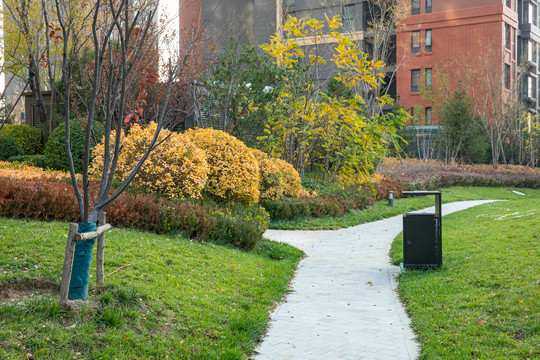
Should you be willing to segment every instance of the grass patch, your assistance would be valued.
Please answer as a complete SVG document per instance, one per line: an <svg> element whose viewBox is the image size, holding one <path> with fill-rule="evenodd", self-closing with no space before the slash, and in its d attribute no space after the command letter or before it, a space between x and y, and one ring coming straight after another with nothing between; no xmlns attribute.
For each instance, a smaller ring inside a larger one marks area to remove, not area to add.
<svg viewBox="0 0 540 360"><path fill-rule="evenodd" d="M406 212L420 209L434 205L434 200L432 196L426 197L417 197L396 199L394 203L394 207L390 207L387 200L381 200L375 202L367 208L362 210L353 210L340 217L334 217L308 218L300 220L290 221L271 221L269 227L272 229L295 230L321 230L325 229L330 230L344 228L382 219L398 215ZM498 188L488 187L450 187L441 190L443 203L468 200L501 199L518 199L521 195L514 194L511 190L518 190L522 192L530 191L526 189Z"/></svg>
<svg viewBox="0 0 540 360"><path fill-rule="evenodd" d="M0 359L22 359L28 353L39 359L114 359L150 358L197 359L242 359L251 354L267 325L269 311L286 293L295 268L303 253L288 245L264 240L250 254L228 247L199 243L178 237L170 237L129 230L116 229L106 235L105 274L127 264L133 265L106 278L106 288L102 290L91 289L91 298L97 305L85 307L78 314L56 307L57 299L49 296L34 297L14 304L0 303ZM47 279L60 282L67 225L59 222L48 223L0 218L0 284L16 279ZM90 280L92 287L95 283L95 270L93 267Z"/></svg>
<svg viewBox="0 0 540 360"><path fill-rule="evenodd" d="M413 327L422 346L421 359L540 359L540 239L540 191L524 189L527 196L511 196L509 201L480 206L445 216L443 222L443 267L433 271L407 271L399 276L399 293L411 318ZM392 256L394 264L402 260L400 235L395 240Z"/></svg>

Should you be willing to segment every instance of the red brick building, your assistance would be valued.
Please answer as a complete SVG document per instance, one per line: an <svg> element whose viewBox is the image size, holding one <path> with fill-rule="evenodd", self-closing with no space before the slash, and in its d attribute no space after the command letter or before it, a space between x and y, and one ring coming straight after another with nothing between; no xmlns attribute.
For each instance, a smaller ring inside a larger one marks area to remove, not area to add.
<svg viewBox="0 0 540 360"><path fill-rule="evenodd" d="M419 92L426 86L437 86L433 81L437 69L447 71L451 91L457 89L457 81L465 75L459 71L460 67L474 64L476 59L490 47L502 53L500 57L500 65L501 81L505 89L510 89L517 76L518 50L518 0L410 0L412 5L410 11L397 28L397 62L403 62L397 73L397 95L399 103L413 113L412 108L419 110L415 115L416 119L412 121L415 125L429 125L437 123L434 104L422 97Z"/></svg>

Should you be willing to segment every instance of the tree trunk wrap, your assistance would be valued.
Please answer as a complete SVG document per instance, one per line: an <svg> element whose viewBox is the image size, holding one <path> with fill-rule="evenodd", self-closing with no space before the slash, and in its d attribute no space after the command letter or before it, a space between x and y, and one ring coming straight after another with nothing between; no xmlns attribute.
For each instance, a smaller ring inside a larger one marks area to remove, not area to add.
<svg viewBox="0 0 540 360"><path fill-rule="evenodd" d="M77 240L74 255L71 279L68 296L69 300L81 300L85 301L88 300L88 288L90 271L93 249L96 239L94 239L78 241ZM83 233L95 231L97 230L97 222L91 222L89 223L78 223L78 232Z"/></svg>

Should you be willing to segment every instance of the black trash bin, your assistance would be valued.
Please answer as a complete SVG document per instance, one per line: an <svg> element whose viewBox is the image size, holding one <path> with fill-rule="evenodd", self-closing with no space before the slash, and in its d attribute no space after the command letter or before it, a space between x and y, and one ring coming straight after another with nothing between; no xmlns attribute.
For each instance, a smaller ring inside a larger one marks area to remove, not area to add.
<svg viewBox="0 0 540 360"><path fill-rule="evenodd" d="M441 196L441 192L435 191L405 191L402 196L420 196L435 195L435 213L405 213L403 217L403 268L422 269L434 268L442 266L442 255Z"/></svg>

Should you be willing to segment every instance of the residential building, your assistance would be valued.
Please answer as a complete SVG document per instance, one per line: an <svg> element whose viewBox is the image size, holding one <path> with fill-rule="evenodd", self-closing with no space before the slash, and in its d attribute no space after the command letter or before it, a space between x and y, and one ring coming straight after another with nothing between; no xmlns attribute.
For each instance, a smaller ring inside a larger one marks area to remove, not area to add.
<svg viewBox="0 0 540 360"><path fill-rule="evenodd" d="M518 0L519 23L518 42L518 52L519 56L518 61L520 67L524 72L522 82L523 85L521 94L526 108L533 113L540 113L540 22L540 1L536 0Z"/></svg>
<svg viewBox="0 0 540 360"><path fill-rule="evenodd" d="M524 6L524 3L534 3L538 1L498 0L411 0L410 13L401 22L397 32L397 57L406 60L404 65L397 70L397 93L400 104L411 111L412 116L411 125L430 125L438 123L433 103L421 95L422 90L442 85L434 83L436 71L443 71L447 77L450 92L458 88L458 80L464 80L471 68L480 65L477 61L481 55L486 56L490 51L496 54L493 66L495 73L501 72L501 91L507 92L514 87L518 78L519 52L526 44L532 55L532 45L527 45L539 37L533 30L527 32L521 29L534 29L534 26L519 25L518 6ZM531 62L531 70L537 71L536 62ZM531 73L531 84L539 77ZM522 45L518 46L518 34ZM484 94L476 93L481 98ZM532 89L528 95L533 95Z"/></svg>
<svg viewBox="0 0 540 360"><path fill-rule="evenodd" d="M216 40L216 48L219 52L226 46L232 36L245 43L256 44L267 43L272 35L280 31L279 27L288 16L299 17L310 17L320 20L324 20L326 16L340 15L343 23L343 30L362 44L365 52L370 53L376 46L372 46L376 37L374 32L366 31L369 25L372 8L367 0L248 0L244 1L226 0L181 0L187 4L180 13L180 29L187 29L194 20L202 18L209 34ZM395 59L395 31L391 29L391 39L388 45L390 49L389 54L384 54L384 59L376 59L392 64L385 69L388 73L394 70L393 63ZM319 69L319 80L324 81L328 80L335 70L329 63L328 67ZM395 79L392 75L387 78L387 84L390 96L395 96ZM322 45L323 51L325 46L332 46L331 42Z"/></svg>

